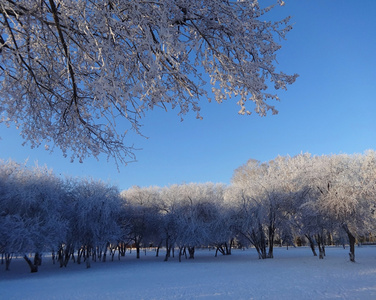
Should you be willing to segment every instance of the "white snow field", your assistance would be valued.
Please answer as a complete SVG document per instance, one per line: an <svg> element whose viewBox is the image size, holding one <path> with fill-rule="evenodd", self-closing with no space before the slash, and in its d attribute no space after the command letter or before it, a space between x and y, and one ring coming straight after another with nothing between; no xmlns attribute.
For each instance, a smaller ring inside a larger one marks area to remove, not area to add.
<svg viewBox="0 0 376 300"><path fill-rule="evenodd" d="M348 247L328 247L325 259L321 260L313 256L309 248L275 248L275 259L259 260L254 249L244 250L233 250L233 255L214 257L214 250L197 250L193 261L184 259L179 264L177 256L164 263L163 250L159 257L155 257L155 252L149 251L138 260L135 257L135 251L118 261L93 262L90 269L86 269L85 264L78 265L70 262L67 267L60 269L58 265L53 265L49 258L45 257L38 273L31 274L24 259L13 259L9 271L5 271L5 266L1 264L0 277L0 299L154 299L376 299L376 246L362 246L356 248L356 264L348 261Z"/></svg>

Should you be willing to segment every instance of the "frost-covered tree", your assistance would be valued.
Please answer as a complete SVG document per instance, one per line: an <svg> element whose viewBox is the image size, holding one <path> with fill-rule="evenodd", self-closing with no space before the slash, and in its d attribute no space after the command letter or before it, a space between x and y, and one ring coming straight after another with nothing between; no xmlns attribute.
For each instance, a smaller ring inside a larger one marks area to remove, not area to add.
<svg viewBox="0 0 376 300"><path fill-rule="evenodd" d="M355 242L357 236L363 236L370 233L373 218L372 213L370 199L366 197L364 186L365 181L363 179L362 165L363 155L350 155L342 154L340 155L334 155L323 158L321 156L322 163L320 166L321 174L325 174L326 184L318 187L320 193L318 203L320 213L336 223L338 227L346 233L348 237L350 246L350 261L355 262Z"/></svg>
<svg viewBox="0 0 376 300"><path fill-rule="evenodd" d="M121 205L120 195L118 189L101 181L95 181L91 179L86 179L76 180L70 179L66 199L67 207L65 214L65 218L70 221L67 234L67 240L63 243L65 258L65 266L69 256L73 254L74 250L78 250L78 263L82 257L85 259L87 267L90 268L90 257L105 257L107 249L111 243L116 244L120 235L120 228L118 222L118 215L120 211Z"/></svg>
<svg viewBox="0 0 376 300"><path fill-rule="evenodd" d="M168 187L164 187L160 192L160 196L161 194L159 205L162 218L161 227L161 237L166 249L165 262L171 257L171 251L174 256L174 250L175 244L180 234L180 226L179 217L180 203L182 196L180 192L182 186L175 184Z"/></svg>
<svg viewBox="0 0 376 300"><path fill-rule="evenodd" d="M37 272L38 267L41 263L41 256L43 252L52 250L65 236L66 223L62 215L62 181L53 175L52 171L45 168L36 166L32 169L28 169L24 166L11 162L0 164L1 181L3 189L0 195L1 208L0 213L1 238L0 246L1 250L6 256L9 259L12 254L22 254L29 265L32 272ZM35 253L34 261L33 263L25 253ZM10 262L8 259L7 268Z"/></svg>
<svg viewBox="0 0 376 300"><path fill-rule="evenodd" d="M242 222L239 227L239 232L255 246L259 253L260 258L273 258L273 248L278 232L280 236L288 237L291 236L291 228L290 215L292 200L290 196L292 186L290 185L291 177L291 173L289 170L289 157L279 157L267 163L261 163L252 159L242 166L235 170L232 180L232 184L237 190L238 198L237 205ZM266 245L268 245L268 253L266 253Z"/></svg>
<svg viewBox="0 0 376 300"><path fill-rule="evenodd" d="M121 193L123 199L124 211L125 217L127 221L129 233L128 238L136 247L137 258L140 258L140 248L143 246L148 246L154 242L159 242L159 229L160 223L158 202L159 192L159 188L155 187L147 187L143 188L135 186L127 190L126 190Z"/></svg>
<svg viewBox="0 0 376 300"><path fill-rule="evenodd" d="M350 246L350 260L355 261L355 239L360 236L367 236L373 228L372 201L372 178L373 167L372 151L364 155L359 154L349 155L328 155L318 156L302 155L295 160L301 160L296 166L301 170L297 180L301 187L296 189L295 195L297 199L296 206L298 210L300 230L308 239L314 253L313 239L315 239L320 251L320 258L325 257L325 244L332 241L333 234L341 238L344 232L348 238Z"/></svg>
<svg viewBox="0 0 376 300"><path fill-rule="evenodd" d="M80 160L103 153L121 162L134 159L132 143L124 141L126 130L130 129L139 134L140 119L144 117L147 111L155 107L176 108L181 116L192 110L201 118L199 100L206 97L221 102L235 95L242 114L250 114L245 101L253 101L255 113L264 116L269 109L273 114L278 112L267 100L278 100L278 96L272 93L270 88L284 89L295 81L297 75L288 75L276 69L276 52L280 47L279 42L291 28L289 17L279 21L268 21L268 13L274 6L261 8L257 0L234 1L214 0L145 1L105 0L98 1L44 0L39 1L19 0L2 0L0 4L0 121L21 129L23 138L30 143L32 147L44 144L47 150L57 146L67 155ZM129 126L116 128L121 119L127 119ZM212 85L212 93L207 93L206 80Z"/></svg>
<svg viewBox="0 0 376 300"><path fill-rule="evenodd" d="M205 245L209 245L215 237L216 224L218 220L219 213L218 209L222 199L222 186L210 183L198 184L190 183L192 184L185 184L181 186L181 192L183 199L179 202L180 208L177 214L179 221L180 234L178 235L177 244L180 248L179 257L180 259L182 252L188 249L189 254L189 258L194 258L195 247Z"/></svg>
<svg viewBox="0 0 376 300"><path fill-rule="evenodd" d="M168 260L175 246L179 247L179 261L183 254L189 253L190 258L194 257L195 247L213 245L220 247L225 243L230 242L230 238L228 233L224 228L228 223L224 220L220 218L225 186L221 184L206 183L202 184L190 183L191 184L172 185L162 189L160 195L159 203L161 218L162 216L161 229L162 237L165 243L167 251L165 260Z"/></svg>
<svg viewBox="0 0 376 300"><path fill-rule="evenodd" d="M360 170L362 179L363 193L363 197L371 200L372 207L371 208L375 213L376 209L376 200L375 202L376 196L376 150L367 150L361 157L361 165Z"/></svg>
<svg viewBox="0 0 376 300"><path fill-rule="evenodd" d="M313 170L313 160L311 154L307 153L303 153L292 157L289 161L289 168L292 175L289 179L291 186L291 192L289 196L292 202L289 211L290 219L295 235L300 237L304 237L307 239L314 256L317 256L315 245L319 244L320 255L323 259L325 246L321 243L324 230L327 228L326 223L323 216L319 215L315 207L315 202L312 202L312 183L316 177L316 175ZM317 244L316 240L320 241Z"/></svg>
<svg viewBox="0 0 376 300"><path fill-rule="evenodd" d="M165 261L171 255L171 251L176 245L179 249L179 261L181 260L181 256L188 250L190 258L194 258L194 248L199 245L207 234L207 228L199 217L199 211L202 211L198 207L200 200L197 196L200 194L198 185L194 184L182 184L180 185L173 185L166 188L162 196L165 200L165 209L166 213L164 215L165 224L166 244L167 251Z"/></svg>

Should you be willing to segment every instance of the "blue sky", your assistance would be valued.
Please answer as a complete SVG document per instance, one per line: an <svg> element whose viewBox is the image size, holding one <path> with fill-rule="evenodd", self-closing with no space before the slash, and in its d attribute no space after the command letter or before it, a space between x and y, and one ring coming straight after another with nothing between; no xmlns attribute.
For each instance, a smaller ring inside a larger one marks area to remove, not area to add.
<svg viewBox="0 0 376 300"><path fill-rule="evenodd" d="M235 99L222 104L201 102L203 120L196 120L194 113L188 114L182 123L176 111L155 110L147 113L143 121L143 133L148 139L130 135L127 143L143 149L136 152L137 162L119 167L119 173L114 162L103 157L88 159L82 164L78 162L70 163L69 158L65 159L58 148L52 155L43 149L30 149L29 145L23 146L17 130L0 124L0 159L22 162L28 159L28 164L33 165L37 160L39 165L46 165L54 170L57 175L86 176L111 182L125 190L133 185L146 186L154 185L163 186L176 183L203 182L207 181L229 183L234 170L251 158L266 162L280 155L295 155L305 151L314 154L348 153L363 152L367 149L376 149L376 103L375 99L376 59L376 0L353 1L347 0L285 0L285 6L274 9L270 16L277 19L291 14L294 28L287 36L287 41L282 41L282 47L277 56L279 69L289 74L296 73L300 75L295 84L288 87L288 91L278 93L282 101L275 104L280 114L261 118L255 114L240 117ZM273 1L259 1L269 3Z"/></svg>

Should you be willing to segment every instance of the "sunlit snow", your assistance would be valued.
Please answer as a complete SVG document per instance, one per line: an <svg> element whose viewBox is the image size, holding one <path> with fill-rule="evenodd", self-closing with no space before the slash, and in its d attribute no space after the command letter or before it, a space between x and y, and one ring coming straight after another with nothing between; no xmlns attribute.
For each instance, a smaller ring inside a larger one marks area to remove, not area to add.
<svg viewBox="0 0 376 300"><path fill-rule="evenodd" d="M276 247L274 259L258 260L255 249L243 250L233 250L233 255L213 257L215 252L205 249L197 250L195 260L183 259L180 264L177 257L171 259L167 262L163 262L163 252L156 258L154 250L148 250L138 261L135 257L135 250L119 260L93 263L91 269L86 269L84 264L78 265L70 262L66 268L60 269L58 265L54 265L46 255L38 273L31 274L27 265L22 259L13 260L10 266L11 271L0 270L0 299L376 299L376 246L362 246L356 248L356 263L350 263L348 257L348 247L328 247L325 259L321 260L312 256L312 252L306 247L296 248Z"/></svg>

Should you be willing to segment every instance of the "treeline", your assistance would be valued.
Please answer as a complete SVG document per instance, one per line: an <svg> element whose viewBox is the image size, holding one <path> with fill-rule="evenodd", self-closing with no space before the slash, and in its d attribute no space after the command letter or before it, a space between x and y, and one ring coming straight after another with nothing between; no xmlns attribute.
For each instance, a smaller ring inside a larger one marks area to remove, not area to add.
<svg viewBox="0 0 376 300"><path fill-rule="evenodd" d="M127 245L135 247L139 259L141 247L154 246L159 256L159 249L164 248L166 262L176 249L180 261L183 256L194 258L195 247L213 247L222 254L231 254L232 246L254 246L261 259L273 257L273 246L277 244L289 245L307 243L311 247L313 255L325 256L325 245L350 243L350 260L355 261L355 240L370 241L375 230L376 168L376 151L368 151L363 154L312 156L308 154L301 154L294 157L278 157L267 163L250 160L235 171L230 185L208 183L172 185L167 187L134 187L121 192L115 187L105 183L88 179L60 179L46 168L35 167L31 169L11 161L0 163L0 252L7 271L13 255L23 255L32 272L36 272L41 262L42 253L51 252L53 262L63 267L70 261L78 263L85 262L88 268L92 259L105 261L109 256L124 256ZM27 253L35 254L32 262Z"/></svg>

